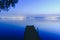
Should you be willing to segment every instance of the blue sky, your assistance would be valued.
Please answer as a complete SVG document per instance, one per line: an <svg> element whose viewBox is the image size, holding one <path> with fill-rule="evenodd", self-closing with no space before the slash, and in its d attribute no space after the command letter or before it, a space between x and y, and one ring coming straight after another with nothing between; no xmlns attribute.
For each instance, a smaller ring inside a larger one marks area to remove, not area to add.
<svg viewBox="0 0 60 40"><path fill-rule="evenodd" d="M15 8L13 8L11 7L8 12L4 11L2 11L0 12L0 16L5 15L19 15L23 14L21 15L28 14L57 14L58 13L59 15L60 11L60 0L19 0L18 5L17 3Z"/></svg>

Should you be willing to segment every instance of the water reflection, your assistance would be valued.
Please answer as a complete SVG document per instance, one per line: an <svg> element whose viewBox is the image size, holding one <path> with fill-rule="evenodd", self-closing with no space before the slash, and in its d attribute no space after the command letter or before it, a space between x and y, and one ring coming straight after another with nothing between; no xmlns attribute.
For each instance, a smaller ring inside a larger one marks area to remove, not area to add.
<svg viewBox="0 0 60 40"><path fill-rule="evenodd" d="M26 18L24 18L24 20L21 21L21 20L16 20L14 19L14 16L12 20L12 17L9 18L9 17L8 17L3 20L2 20L2 17L0 17L0 29L1 31L0 31L1 33L0 33L1 36L0 37L3 35L3 36L6 36L7 37L6 35L10 36L11 37L13 35L13 36L17 36L17 39L19 39L20 38L20 40L23 40L23 36L24 36L24 31L26 27L26 25L34 25L36 30L38 28L39 36L42 37L43 40L53 40L54 39L54 40L60 40L60 22L57 22L59 20L59 16L56 16L57 18L53 17L53 19L51 20L50 15L49 18L50 18L50 20L48 20L49 22L46 21L47 20L46 17L48 17L48 16L31 16L31 17L30 16L27 16L27 17L25 16ZM56 23L54 20L57 19ZM19 17L16 17L16 19L18 19ZM7 19L11 19L11 20L7 20ZM51 22L51 21L54 21L54 22ZM2 31L4 31L2 32ZM22 17L23 18L23 17ZM5 20L6 19L6 20ZM14 20L13 19L14 19ZM53 19L54 19L54 20ZM13 34L14 34L14 35ZM21 37L22 36L22 37Z"/></svg>

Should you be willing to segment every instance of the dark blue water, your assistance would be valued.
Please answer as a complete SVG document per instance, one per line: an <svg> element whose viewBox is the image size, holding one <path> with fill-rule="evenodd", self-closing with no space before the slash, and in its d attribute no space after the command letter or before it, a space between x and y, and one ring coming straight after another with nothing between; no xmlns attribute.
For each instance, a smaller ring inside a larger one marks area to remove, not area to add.
<svg viewBox="0 0 60 40"><path fill-rule="evenodd" d="M24 35L25 27L22 27L25 25L19 25L21 26L17 25L11 24L3 22L0 22L0 40L24 40ZM60 35L49 32L42 30L37 31L39 32L39 37L43 40L60 40Z"/></svg>
<svg viewBox="0 0 60 40"><path fill-rule="evenodd" d="M24 28L22 26L12 25L12 24L0 23L0 40L2 39L3 40L23 40L24 32Z"/></svg>

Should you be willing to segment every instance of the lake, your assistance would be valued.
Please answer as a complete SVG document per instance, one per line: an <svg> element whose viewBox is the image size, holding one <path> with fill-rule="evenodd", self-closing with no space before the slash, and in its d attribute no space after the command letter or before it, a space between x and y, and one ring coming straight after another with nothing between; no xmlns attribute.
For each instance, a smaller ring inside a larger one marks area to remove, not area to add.
<svg viewBox="0 0 60 40"><path fill-rule="evenodd" d="M40 21L36 22L38 21L34 22L36 21L32 22L34 21L27 21L13 20L0 20L0 39L5 40L23 40L24 38L24 32L27 24L28 25L34 25L36 30L38 31L39 35L39 37L43 40L60 40L60 22L52 22ZM37 28L38 28L38 29L37 30Z"/></svg>

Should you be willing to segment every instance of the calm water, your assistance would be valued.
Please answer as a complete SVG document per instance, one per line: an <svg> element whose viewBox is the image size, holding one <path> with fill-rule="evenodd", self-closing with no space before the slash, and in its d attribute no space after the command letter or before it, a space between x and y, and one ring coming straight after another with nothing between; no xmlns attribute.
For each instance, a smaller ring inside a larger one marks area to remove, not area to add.
<svg viewBox="0 0 60 40"><path fill-rule="evenodd" d="M38 27L39 36L40 36L42 40L60 40L60 22L34 22L30 21L32 22L27 21L23 21L15 20L16 21L12 20L0 20L0 39L6 40L4 39L12 40L10 39L15 40L13 39L18 40L23 40L24 36L24 33L26 25L34 25L36 29L36 31Z"/></svg>

